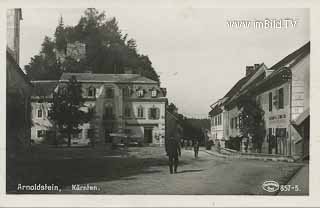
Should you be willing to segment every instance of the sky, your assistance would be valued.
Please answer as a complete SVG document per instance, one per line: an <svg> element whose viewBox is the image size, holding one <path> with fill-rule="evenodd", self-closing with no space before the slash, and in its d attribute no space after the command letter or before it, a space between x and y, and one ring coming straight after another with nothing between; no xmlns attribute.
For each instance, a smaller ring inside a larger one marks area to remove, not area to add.
<svg viewBox="0 0 320 208"><path fill-rule="evenodd" d="M160 76L161 86L167 88L167 99L178 107L178 111L186 116L198 118L207 117L211 104L223 97L234 84L245 75L245 66L264 62L268 68L306 43L310 40L309 9L241 9L205 8L135 8L130 9L122 8L96 8L100 11L105 11L108 17L116 17L119 26L123 33L128 33L129 38L134 38L138 46L138 52L149 56L156 71ZM43 40L46 35L52 38L61 14L63 17L65 25L76 25L83 14L84 9L30 9L25 8L23 12L23 18L21 22L20 57L20 64L22 68L30 62L30 58L39 53ZM251 25L231 25L230 21L244 21ZM279 27L270 27L276 25L271 23L283 24ZM254 22L262 22L263 26L257 24Z"/></svg>

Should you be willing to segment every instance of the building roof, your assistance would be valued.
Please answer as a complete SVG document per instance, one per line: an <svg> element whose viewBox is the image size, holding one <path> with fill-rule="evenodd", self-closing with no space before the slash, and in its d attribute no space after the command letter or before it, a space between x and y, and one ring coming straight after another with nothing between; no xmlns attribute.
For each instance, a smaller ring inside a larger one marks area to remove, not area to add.
<svg viewBox="0 0 320 208"><path fill-rule="evenodd" d="M42 80L38 81L31 81L34 87L32 92L32 96L47 96L47 97L51 96L54 90L57 86L59 82L58 80Z"/></svg>
<svg viewBox="0 0 320 208"><path fill-rule="evenodd" d="M22 70L18 64L15 59L12 55L11 50L8 46L6 49L6 53L7 61L9 61L16 66L13 68L17 70L16 71L20 74L27 84L31 87L33 87L33 86L30 81L26 75Z"/></svg>
<svg viewBox="0 0 320 208"><path fill-rule="evenodd" d="M220 106L221 105L217 105L209 112L209 116L211 116L211 117L219 114L223 111L222 110Z"/></svg>
<svg viewBox="0 0 320 208"><path fill-rule="evenodd" d="M227 92L225 96L221 99L219 99L223 101L222 102L214 106L209 113L209 116L213 116L221 113L222 111L221 106L228 102L229 101L240 91L241 87L245 85L250 78L254 76L260 67L263 63L261 65L250 74L242 78Z"/></svg>
<svg viewBox="0 0 320 208"><path fill-rule="evenodd" d="M135 83L158 84L158 82L142 76L138 74L105 74L85 73L63 73L61 76L60 81L67 81L73 76L75 76L78 81L81 82L102 82L121 83Z"/></svg>
<svg viewBox="0 0 320 208"><path fill-rule="evenodd" d="M277 82L278 85L287 81L286 79L282 79L282 76L288 73L288 69L290 72L290 69L300 61L307 55L310 54L310 40L309 42L284 58L271 67L273 71L268 77L257 84L257 92L264 91L270 89L272 86L273 88Z"/></svg>
<svg viewBox="0 0 320 208"><path fill-rule="evenodd" d="M310 41L298 49L281 60L274 65L269 69L274 70L275 70L279 69L283 67L287 67L297 60L297 59L299 60L300 58L305 56L305 55L310 53Z"/></svg>

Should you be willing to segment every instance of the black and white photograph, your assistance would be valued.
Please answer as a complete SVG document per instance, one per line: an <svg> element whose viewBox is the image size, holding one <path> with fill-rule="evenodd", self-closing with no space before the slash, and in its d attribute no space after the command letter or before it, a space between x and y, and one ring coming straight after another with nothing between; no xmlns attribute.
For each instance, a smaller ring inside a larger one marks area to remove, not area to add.
<svg viewBox="0 0 320 208"><path fill-rule="evenodd" d="M310 166L310 108L310 55L312 44L311 37L310 8L249 8L243 7L239 8L165 7L114 7L104 3L103 7L46 8L34 6L6 8L6 62L5 137L4 141L5 157L5 183L3 188L7 196L58 195L105 195L132 196L165 195L200 196L209 195L246 196L277 196L279 200L288 196L309 196Z"/></svg>

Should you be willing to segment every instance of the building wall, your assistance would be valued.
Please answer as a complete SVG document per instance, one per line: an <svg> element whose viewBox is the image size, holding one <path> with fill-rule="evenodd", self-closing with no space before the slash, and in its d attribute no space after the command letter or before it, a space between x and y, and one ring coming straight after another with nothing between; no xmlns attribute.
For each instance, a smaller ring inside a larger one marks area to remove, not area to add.
<svg viewBox="0 0 320 208"><path fill-rule="evenodd" d="M7 45L10 50L10 51L18 64L19 64L19 56L20 32L20 27L21 13L21 9L8 9L7 12Z"/></svg>
<svg viewBox="0 0 320 208"><path fill-rule="evenodd" d="M292 98L291 96L292 102L292 119L293 121L299 117L302 113L310 108L310 54L305 57L302 60L292 67ZM302 135L298 133L296 127L291 126L292 153L296 156L304 156L309 154L309 140L308 133L306 135ZM306 129L303 131L310 131L310 129ZM302 138L307 136L308 138Z"/></svg>
<svg viewBox="0 0 320 208"><path fill-rule="evenodd" d="M50 109L51 105L51 103L44 102L42 103L35 102L31 102L31 106L32 112L31 110L32 122L33 124L31 128L31 138L32 142L36 143L40 143L44 142L45 136L46 131L52 130L53 126L51 122L49 121L48 117L48 113ZM38 131L43 131L43 133L38 133ZM38 112L41 111L41 113Z"/></svg>
<svg viewBox="0 0 320 208"><path fill-rule="evenodd" d="M238 108L236 107L233 108L227 111L227 113L228 123L224 123L227 125L228 131L226 136L228 140L230 137L234 137L241 136L239 126L239 116L240 112ZM232 122L233 120L233 124L231 124Z"/></svg>
<svg viewBox="0 0 320 208"><path fill-rule="evenodd" d="M224 138L223 125L224 122L223 113L220 113L220 114L213 116L212 116L210 120L211 124L211 137L210 139L214 141L218 140L222 140Z"/></svg>
<svg viewBox="0 0 320 208"><path fill-rule="evenodd" d="M266 134L266 136L263 143L262 150L263 153L281 154L288 155L290 146L288 139L290 133L289 129L290 123L290 84L291 83L287 82L270 90L266 91L261 94L257 96L257 99L265 113L264 115ZM279 108L278 105L279 93L279 89L283 89L283 108ZM273 142L268 140L272 135L278 138L276 142L278 147L276 147L271 144ZM272 111L269 110L269 93L272 93ZM273 146L270 151L269 149L269 145ZM276 133L279 131L284 131L281 133ZM280 137L279 134L284 134Z"/></svg>
<svg viewBox="0 0 320 208"><path fill-rule="evenodd" d="M162 145L164 144L165 134L165 110L166 100L162 97L151 98L151 92L147 89L152 89L157 86L147 85L142 85L146 92L143 98L139 98L135 90L133 89L141 89L141 84L137 85L131 84L99 83L90 83L86 82L82 84L82 91L85 102L82 110L86 112L90 109L94 109L95 113L91 121L79 127L83 131L73 139L79 142L88 142L88 131L93 129L95 143L112 143L108 134L115 133L127 133L133 138L135 138L143 142L145 141L145 130L152 136L150 143ZM37 123L32 129L32 136L37 143L42 141L43 139L37 137L37 130L46 130L52 126L47 118L47 114L45 114L43 118L37 118L37 110L40 107L44 107L46 113L49 105L40 106L36 103L33 103L34 111L32 115L33 120ZM150 108L159 108L159 119L151 119L148 113ZM132 95L126 98L123 94L123 88L130 86L132 89ZM144 111L144 118L138 118L138 107L143 107ZM127 118L124 113L126 107L130 107L131 111L131 115ZM88 90L95 88L95 96L88 96ZM108 89L112 89L112 97L108 97L106 93ZM106 108L112 109L112 116L106 114ZM66 86L66 83L60 83L59 87L61 91Z"/></svg>
<svg viewBox="0 0 320 208"><path fill-rule="evenodd" d="M134 135L141 138L141 139L144 138L145 130L147 128L152 129L152 143L156 144L160 144L163 145L165 141L164 142L165 136L165 105L166 105L164 101L159 102L157 101L150 101L146 102L140 101L133 101L125 104L129 104L132 108L134 114L133 117L135 118L128 119L130 118L125 119L125 123L126 129L130 129L134 131ZM157 108L160 110L159 115L159 119L150 119L149 115L148 114L148 110L151 108ZM138 118L138 107L143 107L144 111L144 118Z"/></svg>
<svg viewBox="0 0 320 208"><path fill-rule="evenodd" d="M297 118L303 111L309 108L310 98L310 55L309 55L304 58L291 69L292 73L292 118L293 120Z"/></svg>
<svg viewBox="0 0 320 208"><path fill-rule="evenodd" d="M25 78L23 73L13 58L7 56L12 56L9 54L7 54L6 69L7 82L6 95L6 105L7 103L6 113L7 127L6 125L7 133L6 131L7 139L7 147L12 150L14 155L18 150L20 148L27 148L30 143L30 130L31 126L30 109L30 96L32 88L30 84Z"/></svg>

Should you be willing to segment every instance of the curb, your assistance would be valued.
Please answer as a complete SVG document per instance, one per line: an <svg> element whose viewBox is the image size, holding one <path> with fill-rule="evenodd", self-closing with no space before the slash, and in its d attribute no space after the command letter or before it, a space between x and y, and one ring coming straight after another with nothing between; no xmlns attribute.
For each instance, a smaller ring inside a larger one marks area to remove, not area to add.
<svg viewBox="0 0 320 208"><path fill-rule="evenodd" d="M256 156L258 155L253 156L249 156L240 154L235 155L230 154L230 155L220 153L207 150L201 150L211 155L224 158L237 159L257 160L267 161L280 162L285 162L292 163L297 162L292 158L276 158L261 156Z"/></svg>

